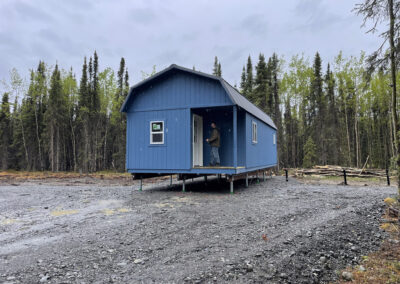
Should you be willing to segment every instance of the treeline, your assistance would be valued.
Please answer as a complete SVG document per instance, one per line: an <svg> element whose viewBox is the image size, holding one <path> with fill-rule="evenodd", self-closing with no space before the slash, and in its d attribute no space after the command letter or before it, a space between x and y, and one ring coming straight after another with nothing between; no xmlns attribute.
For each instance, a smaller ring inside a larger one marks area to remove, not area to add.
<svg viewBox="0 0 400 284"><path fill-rule="evenodd" d="M283 167L310 167L317 164L322 165L330 164L335 165L361 167L365 164L370 167L385 168L395 165L396 145L394 137L395 129L391 113L391 92L390 75L379 70L366 77L364 53L357 57L344 58L341 52L331 64L323 64L320 56L317 52L312 62L300 55L294 56L287 64L274 53L267 61L261 53L254 69L250 56L242 71L240 90L247 98L271 116L278 128L278 146L279 164Z"/></svg>
<svg viewBox="0 0 400 284"><path fill-rule="evenodd" d="M240 89L243 95L271 116L278 128L278 154L280 167L310 167L314 165L334 164L343 166L362 167L366 162L369 167L384 168L394 166L396 150L394 124L391 113L391 92L390 75L379 70L366 78L364 56L345 58L340 53L331 64L322 62L318 52L312 61L301 55L294 56L287 63L275 54L267 58L261 53L254 67L250 55L242 70ZM128 93L129 78L123 57L116 73L110 68L99 71L99 60L96 52L88 61L84 58L79 84L72 70L66 71L57 67L49 67L43 62L39 62L37 69L31 71L29 86L25 87L22 79L14 69L11 76L9 92L3 94L0 112L0 169L70 171L92 172L102 170L125 171L126 117L118 111ZM222 77L221 62L215 57L212 73ZM143 74L144 78L155 73L154 66L152 74ZM11 103L10 94L15 99Z"/></svg>
<svg viewBox="0 0 400 284"><path fill-rule="evenodd" d="M100 72L98 56L95 52L88 62L85 56L82 70L82 74L79 84L72 70L66 71L60 69L58 65L51 69L43 62L39 62L37 69L31 71L29 85L26 91L23 80L15 69L11 73L9 91L3 94L0 112L0 169L69 171L93 172L100 170L110 170L125 171L125 137L126 121L125 114L118 111L127 95L129 87L129 78L124 58L121 59L119 69L116 75L112 69L108 68ZM10 103L10 95L14 96L14 101Z"/></svg>

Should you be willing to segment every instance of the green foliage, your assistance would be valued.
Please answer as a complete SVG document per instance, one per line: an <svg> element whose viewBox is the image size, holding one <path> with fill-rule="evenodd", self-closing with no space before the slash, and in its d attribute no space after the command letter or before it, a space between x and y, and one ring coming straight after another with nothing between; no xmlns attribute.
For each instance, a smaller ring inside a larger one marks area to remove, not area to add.
<svg viewBox="0 0 400 284"><path fill-rule="evenodd" d="M395 167L396 146L394 140L396 132L392 117L390 75L383 69L375 72L366 77L364 68L366 59L364 55L346 58L340 52L331 64L322 62L318 52L312 62L303 55L295 55L286 63L274 53L268 59L260 53L254 75L252 60L249 55L242 69L240 87L242 94L271 116L278 128L277 136L279 165L288 167L311 166L315 164L335 164L345 166L362 166L368 158L367 166L381 168ZM51 67L40 61L36 69L32 70L28 86L14 68L11 72L10 81L3 84L7 94L3 95L0 113L0 167L12 169L94 172L100 170L124 171L125 165L126 115L119 110L129 91L129 76L125 61L122 57L117 71L108 68L99 71L99 59L96 51L88 61L84 58L79 85L72 69L66 72L57 66ZM216 57L213 70L215 75L222 76L221 64ZM154 65L151 74L142 72L145 78L154 74L156 70ZM396 81L400 82L399 74Z"/></svg>
<svg viewBox="0 0 400 284"><path fill-rule="evenodd" d="M222 77L221 63L218 60L217 56L215 56L213 70L213 75L220 77Z"/></svg>
<svg viewBox="0 0 400 284"><path fill-rule="evenodd" d="M316 146L311 136L307 139L307 142L305 143L303 151L304 151L303 166L305 168L310 168L315 165L316 161Z"/></svg>
<svg viewBox="0 0 400 284"><path fill-rule="evenodd" d="M3 170L7 169L11 165L12 145L12 132L11 117L9 99L9 94L4 92L2 100L0 111L0 169Z"/></svg>

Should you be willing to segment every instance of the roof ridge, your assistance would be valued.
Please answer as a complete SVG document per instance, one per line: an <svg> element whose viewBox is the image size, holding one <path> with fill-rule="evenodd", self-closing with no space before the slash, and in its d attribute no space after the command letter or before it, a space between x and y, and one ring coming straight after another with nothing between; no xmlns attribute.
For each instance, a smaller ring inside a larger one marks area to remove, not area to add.
<svg viewBox="0 0 400 284"><path fill-rule="evenodd" d="M270 117L262 110L254 104L248 100L245 96L241 94L239 90L234 87L228 82L224 78L206 73L188 68L173 63L168 67L139 82L130 88L129 92L121 108L121 112L124 112L127 104L132 94L133 90L170 71L171 70L175 69L211 79L219 81L221 85L231 100L233 104L237 105L244 109L248 112L261 120L272 127L277 129L274 123ZM230 88L238 94L234 94L229 88Z"/></svg>

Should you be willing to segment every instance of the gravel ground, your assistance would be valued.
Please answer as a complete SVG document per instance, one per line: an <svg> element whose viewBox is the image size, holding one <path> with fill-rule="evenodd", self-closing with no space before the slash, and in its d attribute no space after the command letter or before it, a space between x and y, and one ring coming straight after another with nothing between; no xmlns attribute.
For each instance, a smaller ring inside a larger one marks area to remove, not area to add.
<svg viewBox="0 0 400 284"><path fill-rule="evenodd" d="M139 193L134 186L100 186L95 184L74 186L21 184L17 186L0 186L0 283L136 283L227 282L302 283L324 283L337 279L337 269L359 262L361 256L378 248L386 234L379 229L384 198L397 192L394 187L358 187L330 185L307 185L292 179L287 183L282 177L274 177L264 182L254 183L248 188L244 188L243 182L235 182L235 194L230 196L228 183L211 180L206 188L201 181L188 184L186 193L180 192L181 188L175 180L175 186L168 187L165 180L156 188L154 184Z"/></svg>

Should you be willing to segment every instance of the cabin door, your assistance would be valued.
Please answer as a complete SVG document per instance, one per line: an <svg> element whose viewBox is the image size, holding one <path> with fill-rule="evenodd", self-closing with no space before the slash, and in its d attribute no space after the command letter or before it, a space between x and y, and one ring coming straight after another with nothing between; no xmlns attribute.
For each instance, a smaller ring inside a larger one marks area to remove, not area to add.
<svg viewBox="0 0 400 284"><path fill-rule="evenodd" d="M192 138L193 144L193 167L203 166L203 119L200 115L193 114L193 140Z"/></svg>

